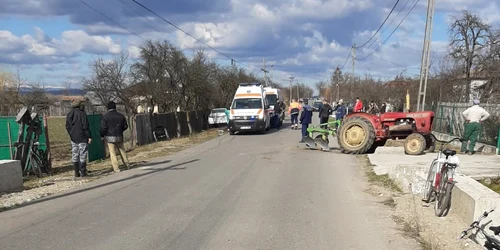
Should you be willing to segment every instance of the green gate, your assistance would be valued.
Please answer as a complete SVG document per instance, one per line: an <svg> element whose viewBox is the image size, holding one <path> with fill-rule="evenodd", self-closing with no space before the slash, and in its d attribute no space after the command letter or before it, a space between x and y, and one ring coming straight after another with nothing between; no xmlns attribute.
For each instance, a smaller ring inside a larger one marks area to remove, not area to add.
<svg viewBox="0 0 500 250"><path fill-rule="evenodd" d="M89 122L91 136L92 138L92 142L89 146L89 150L88 155L89 162L102 159L106 157L105 152L104 144L102 140L101 141L100 130L100 124L102 116L101 114L94 114L92 115L87 115L87 118Z"/></svg>
<svg viewBox="0 0 500 250"><path fill-rule="evenodd" d="M14 142L15 144L18 140L18 136L19 124L15 121L17 117L0 117L0 160L6 160L11 159L11 151L14 156L15 150ZM43 121L43 117L39 117L42 128L42 133L39 138L40 149L46 150L46 141L44 125ZM28 126L25 126L24 137L26 137L27 133ZM10 124L10 137L11 143L9 146L9 134L8 130Z"/></svg>

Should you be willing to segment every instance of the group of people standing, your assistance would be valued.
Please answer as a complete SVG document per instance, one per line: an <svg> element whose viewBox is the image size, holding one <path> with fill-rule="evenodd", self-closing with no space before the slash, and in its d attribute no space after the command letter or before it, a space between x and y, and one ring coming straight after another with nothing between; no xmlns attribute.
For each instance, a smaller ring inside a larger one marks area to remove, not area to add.
<svg viewBox="0 0 500 250"><path fill-rule="evenodd" d="M304 143L303 138L308 135L307 129L312 122L313 112L313 107L309 105L307 99L303 100L299 100L299 103L293 98L288 111L291 117L292 129L298 129L298 125L299 121L301 125L301 133L302 137L299 143ZM320 119L320 124L324 124L328 122L329 119L333 112L335 112L335 116L337 120L342 120L346 113L346 108L341 99L336 103L333 108L325 98L322 105L318 111L318 115ZM326 125L322 125L323 128L326 128Z"/></svg>
<svg viewBox="0 0 500 250"><path fill-rule="evenodd" d="M72 160L75 177L84 177L88 175L87 164L88 149L92 141L91 128L85 112L85 104L81 101L76 100L71 102L72 110L66 115L66 129L71 141ZM99 130L101 138L105 140L108 147L112 165L114 172L120 172L116 152L117 148L123 161L128 170L130 166L124 145L124 138L123 134L128 128L128 124L124 115L116 111L116 103L112 101L107 104L108 112L102 117Z"/></svg>

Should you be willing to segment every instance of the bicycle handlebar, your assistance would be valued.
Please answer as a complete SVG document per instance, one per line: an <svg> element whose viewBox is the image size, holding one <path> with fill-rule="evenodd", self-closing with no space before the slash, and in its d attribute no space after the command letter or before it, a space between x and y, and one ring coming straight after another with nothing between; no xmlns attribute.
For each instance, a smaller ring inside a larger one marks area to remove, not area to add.
<svg viewBox="0 0 500 250"><path fill-rule="evenodd" d="M448 144L456 140L460 141L461 142L465 141L462 138L456 137L448 141L441 140L437 139L437 137L433 134L431 132L430 136L431 134L431 138L432 136L436 142L439 142L444 144Z"/></svg>
<svg viewBox="0 0 500 250"><path fill-rule="evenodd" d="M463 239L468 233L468 232L474 228L478 227L479 223L484 219L491 213L494 211L495 211L496 207L495 207L488 211L485 211L477 220L471 223L468 229L464 230L458 238L459 239Z"/></svg>

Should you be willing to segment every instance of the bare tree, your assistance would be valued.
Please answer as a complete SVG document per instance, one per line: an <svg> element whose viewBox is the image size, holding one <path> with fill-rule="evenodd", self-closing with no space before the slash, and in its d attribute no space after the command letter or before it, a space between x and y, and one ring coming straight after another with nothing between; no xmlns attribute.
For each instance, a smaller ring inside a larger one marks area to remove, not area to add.
<svg viewBox="0 0 500 250"><path fill-rule="evenodd" d="M485 48L488 44L490 34L490 26L482 21L479 17L464 10L461 17L453 17L453 22L450 28L451 39L450 46L451 48L450 55L455 59L462 63L465 76L465 98L468 99L470 94L470 87L471 73L475 65L477 64L481 50Z"/></svg>

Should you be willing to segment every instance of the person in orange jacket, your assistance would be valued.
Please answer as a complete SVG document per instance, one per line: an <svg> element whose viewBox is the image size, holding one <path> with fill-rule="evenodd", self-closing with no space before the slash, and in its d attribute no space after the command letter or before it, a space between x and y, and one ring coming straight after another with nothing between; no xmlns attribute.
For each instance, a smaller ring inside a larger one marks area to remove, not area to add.
<svg viewBox="0 0 500 250"><path fill-rule="evenodd" d="M290 114L291 118L291 124L292 122L291 128L293 129L297 129L298 127L298 117L299 113L302 108L302 106L298 103L297 103L295 99L292 99L292 102L289 107L288 113Z"/></svg>
<svg viewBox="0 0 500 250"><path fill-rule="evenodd" d="M363 104L361 100L360 101L359 97L356 97L356 101L355 103L354 110L352 111L357 112L362 112L363 108Z"/></svg>

